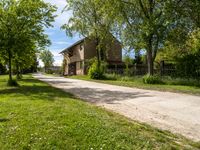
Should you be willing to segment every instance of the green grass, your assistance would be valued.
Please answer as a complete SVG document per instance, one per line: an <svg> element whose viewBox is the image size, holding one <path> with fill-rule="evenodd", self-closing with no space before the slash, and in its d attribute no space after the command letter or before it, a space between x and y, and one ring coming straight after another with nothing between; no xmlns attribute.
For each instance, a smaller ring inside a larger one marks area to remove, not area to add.
<svg viewBox="0 0 200 150"><path fill-rule="evenodd" d="M162 80L166 83L164 84L154 84L152 85L143 83L142 77L126 77L128 76L120 77L116 77L112 75L107 75L107 79L105 80L94 80L85 75L80 75L82 76L73 76L69 77L69 78L85 80L89 81L93 81L103 83L115 85L130 87L134 87L144 89L154 90L163 91L175 92L180 93L184 93L191 94L200 95L200 87L199 83L196 83L196 81L189 81L181 79L177 79L165 78Z"/></svg>
<svg viewBox="0 0 200 150"><path fill-rule="evenodd" d="M116 149L123 149L127 150L132 149L196 149L200 148L200 143L193 142L181 136L172 134L166 131L162 131L151 127L150 126L126 119L126 118L114 113L110 112L77 99L76 99L71 95L37 80L28 75L18 82L21 86L17 87L7 87L6 84L7 76L0 76L0 149L5 150L13 149L17 150L26 149L65 149L69 150L78 149L103 149L107 150Z"/></svg>

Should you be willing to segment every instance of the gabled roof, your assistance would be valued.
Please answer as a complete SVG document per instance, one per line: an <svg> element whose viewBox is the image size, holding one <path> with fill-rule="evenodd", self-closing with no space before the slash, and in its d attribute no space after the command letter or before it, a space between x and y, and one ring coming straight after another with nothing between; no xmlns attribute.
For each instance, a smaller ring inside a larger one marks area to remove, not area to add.
<svg viewBox="0 0 200 150"><path fill-rule="evenodd" d="M68 50L77 45L85 41L86 38L84 38L76 42L62 51L59 53L61 54L68 51Z"/></svg>
<svg viewBox="0 0 200 150"><path fill-rule="evenodd" d="M87 38L88 37L84 38L76 42L62 51L61 50L60 54L67 52L73 47L83 42L87 39ZM112 35L115 40L121 44L121 42L116 38Z"/></svg>

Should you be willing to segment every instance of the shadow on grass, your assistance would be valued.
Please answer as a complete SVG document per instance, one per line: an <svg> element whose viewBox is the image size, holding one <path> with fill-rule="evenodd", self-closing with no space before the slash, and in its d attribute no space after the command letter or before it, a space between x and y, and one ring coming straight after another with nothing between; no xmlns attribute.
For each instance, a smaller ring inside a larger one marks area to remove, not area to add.
<svg viewBox="0 0 200 150"><path fill-rule="evenodd" d="M9 97L15 97L20 95L21 96L25 96L30 98L30 100L45 100L54 101L56 97L63 98L74 98L74 96L72 94L64 92L60 90L44 84L41 83L44 83L38 80L32 79L24 79L22 80L25 84L20 85L19 87L13 88L8 88L0 90L0 95L5 95ZM27 83L33 83L30 85L26 85L26 82ZM40 83L41 85L37 84Z"/></svg>
<svg viewBox="0 0 200 150"><path fill-rule="evenodd" d="M15 97L19 95L28 97L31 100L46 100L53 101L57 98L75 98L73 94L78 97L86 101L93 103L104 103L111 104L130 99L134 100L139 97L153 97L147 93L144 92L122 91L105 90L96 88L78 87L70 87L72 82L60 80L47 81L51 84L54 85L60 84L58 85L63 85L63 90L64 90L70 93L65 92L47 85L41 81L31 78L32 79L27 78L21 80L23 84L19 87L0 90L0 94L2 94L11 97Z"/></svg>
<svg viewBox="0 0 200 150"><path fill-rule="evenodd" d="M11 121L9 119L5 118L0 118L0 123L3 122Z"/></svg>

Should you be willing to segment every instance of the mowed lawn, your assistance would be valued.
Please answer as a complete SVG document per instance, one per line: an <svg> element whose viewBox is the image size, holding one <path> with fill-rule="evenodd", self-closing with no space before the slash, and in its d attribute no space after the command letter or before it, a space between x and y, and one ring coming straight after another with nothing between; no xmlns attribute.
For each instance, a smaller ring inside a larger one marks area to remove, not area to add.
<svg viewBox="0 0 200 150"><path fill-rule="evenodd" d="M70 150L76 149L87 150L91 149L96 150L112 150L123 149L127 150L132 149L196 149L200 148L200 143L196 143L181 136L172 134L168 132L159 130L137 122L128 120L128 119L117 114L102 109L77 99L71 95L50 86L31 77L31 75L25 75L23 80L19 81L20 87L12 88L6 86L7 76L0 76L0 149L6 150L13 149L17 150L20 149L59 149L57 150L64 149Z"/></svg>

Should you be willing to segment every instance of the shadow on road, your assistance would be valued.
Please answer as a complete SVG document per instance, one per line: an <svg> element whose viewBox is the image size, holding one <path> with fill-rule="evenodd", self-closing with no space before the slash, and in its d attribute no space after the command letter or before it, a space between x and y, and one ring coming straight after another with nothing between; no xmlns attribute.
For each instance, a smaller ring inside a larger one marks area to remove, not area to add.
<svg viewBox="0 0 200 150"><path fill-rule="evenodd" d="M123 101L129 99L134 99L140 97L151 97L153 96L146 94L148 93L138 92L128 92L116 91L104 90L96 88L80 88L76 87L78 88L66 88L65 90L68 92L72 93L80 98L92 103L105 103L110 104L117 103L117 101Z"/></svg>

